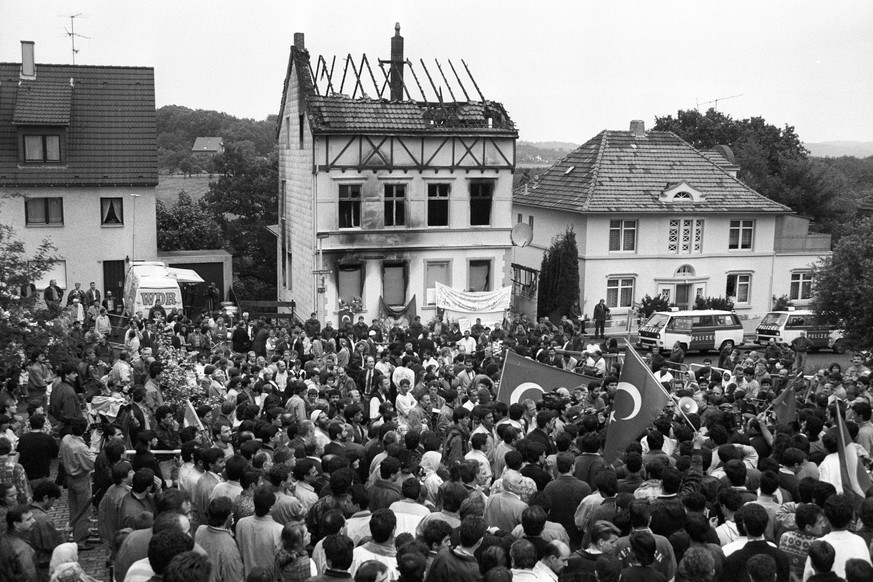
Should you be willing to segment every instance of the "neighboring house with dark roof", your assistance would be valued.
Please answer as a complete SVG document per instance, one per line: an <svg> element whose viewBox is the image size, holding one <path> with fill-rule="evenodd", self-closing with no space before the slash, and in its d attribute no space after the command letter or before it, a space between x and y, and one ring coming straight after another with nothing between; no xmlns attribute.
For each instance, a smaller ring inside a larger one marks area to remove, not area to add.
<svg viewBox="0 0 873 582"><path fill-rule="evenodd" d="M623 314L646 295L664 295L680 309L692 309L696 297L731 297L739 313L758 314L769 311L772 298L787 295L799 306L810 301L811 265L830 252L830 235L809 234L809 221L740 182L731 149L719 145L714 151L700 152L671 132L645 131L643 121L631 121L630 131L603 131L540 175L537 181L514 192L513 209L520 222L533 223L533 244L516 249L514 263L537 270L553 236L573 226L579 251L581 305L588 316L602 297L615 315Z"/></svg>
<svg viewBox="0 0 873 582"><path fill-rule="evenodd" d="M71 289L79 281L85 290L93 280L102 294L109 289L120 299L127 259L152 260L156 258L155 192L157 173L154 73L153 68L100 66L35 64L33 43L22 42L23 63L0 63L0 213L4 224L11 225L30 253L45 238L55 244L60 262L35 285L40 291L54 278L63 289Z"/></svg>
<svg viewBox="0 0 873 582"><path fill-rule="evenodd" d="M210 157L223 152L224 149L223 138L219 137L197 137L192 148L192 152L195 154L202 154L207 155Z"/></svg>
<svg viewBox="0 0 873 582"><path fill-rule="evenodd" d="M337 321L341 302L360 296L367 321L379 316L380 300L390 308L400 308L415 300L424 321L435 317L434 292L436 282L464 290L495 290L508 284L511 222L511 200L517 130L502 105L484 98L473 80L465 83L445 63L440 83L444 93L426 96L427 75L438 75L437 71L415 70L403 56L403 42L398 26L391 42L391 61L382 61L382 70L363 61L347 63L349 73L340 80L341 63L330 69L323 58L310 58L301 33L294 34L279 115L280 224L274 227L278 240L278 299L296 301L298 313Z"/></svg>

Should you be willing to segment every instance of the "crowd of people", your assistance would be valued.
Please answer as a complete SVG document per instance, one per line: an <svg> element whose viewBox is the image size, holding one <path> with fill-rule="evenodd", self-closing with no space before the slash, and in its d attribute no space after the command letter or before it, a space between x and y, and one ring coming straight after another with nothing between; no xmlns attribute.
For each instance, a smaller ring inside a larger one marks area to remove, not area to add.
<svg viewBox="0 0 873 582"><path fill-rule="evenodd" d="M176 581L463 582L717 581L872 580L873 497L865 499L844 484L837 414L842 414L856 453L867 464L873 447L869 371L858 356L846 371L835 365L808 378L779 344L756 351L724 350L717 361L689 371L681 349L645 354L654 375L677 398L694 398L695 407L679 411L672 404L608 466L601 455L619 383L621 361L617 341L587 335L580 319L530 321L516 316L489 327L479 321L462 331L457 322L347 322L337 328L313 315L305 321L237 319L207 310L193 320L158 305L131 318L120 345L110 345L97 317L81 320L81 358L53 369L41 352L28 354L21 373L3 379L0 412L0 580L89 581L76 556L102 543L109 550L112 576L118 582ZM508 349L551 366L586 374L573 386L551 386L541 401L498 401L503 356ZM170 400L164 371L170 358L188 358L199 390L191 403ZM788 388L797 394L797 418L776 424L768 403ZM69 499L69 534L48 516L64 487ZM114 408L95 405L108 397L122 402Z"/></svg>

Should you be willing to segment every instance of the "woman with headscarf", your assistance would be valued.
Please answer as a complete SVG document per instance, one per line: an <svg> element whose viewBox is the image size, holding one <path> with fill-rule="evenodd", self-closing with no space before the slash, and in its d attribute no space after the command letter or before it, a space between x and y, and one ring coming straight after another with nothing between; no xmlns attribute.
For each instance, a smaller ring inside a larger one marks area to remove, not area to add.
<svg viewBox="0 0 873 582"><path fill-rule="evenodd" d="M438 495L440 486L443 484L443 479L439 476L437 472L439 468L442 456L438 451L428 451L423 456L420 465L424 475L423 482L426 494L425 503L438 508Z"/></svg>
<svg viewBox="0 0 873 582"><path fill-rule="evenodd" d="M49 568L50 582L98 582L96 579L86 574L83 570L78 561L78 548L76 543L64 543L57 546L53 552Z"/></svg>

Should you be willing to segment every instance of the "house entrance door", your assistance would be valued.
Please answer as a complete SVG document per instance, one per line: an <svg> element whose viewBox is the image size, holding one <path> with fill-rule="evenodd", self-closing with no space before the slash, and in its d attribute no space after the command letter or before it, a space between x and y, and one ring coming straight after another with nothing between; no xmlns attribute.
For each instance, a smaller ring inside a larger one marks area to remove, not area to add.
<svg viewBox="0 0 873 582"><path fill-rule="evenodd" d="M675 303L679 310L688 310L692 309L692 284L676 284L676 298Z"/></svg>

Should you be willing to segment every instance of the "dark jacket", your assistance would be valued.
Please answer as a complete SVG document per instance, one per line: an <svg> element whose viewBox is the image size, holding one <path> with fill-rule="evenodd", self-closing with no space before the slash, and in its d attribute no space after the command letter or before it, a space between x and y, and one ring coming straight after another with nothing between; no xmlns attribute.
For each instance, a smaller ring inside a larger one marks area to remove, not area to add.
<svg viewBox="0 0 873 582"><path fill-rule="evenodd" d="M373 511L383 508L389 508L392 503L403 499L403 495L399 486L392 482L379 478L374 484L369 495L369 505L368 510Z"/></svg>

